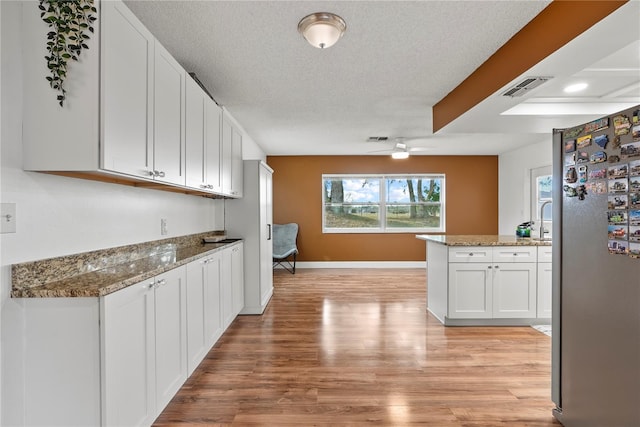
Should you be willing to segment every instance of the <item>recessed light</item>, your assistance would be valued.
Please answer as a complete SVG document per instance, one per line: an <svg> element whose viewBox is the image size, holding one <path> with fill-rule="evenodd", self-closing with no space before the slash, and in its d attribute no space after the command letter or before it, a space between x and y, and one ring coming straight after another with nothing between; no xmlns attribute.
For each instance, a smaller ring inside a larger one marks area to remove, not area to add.
<svg viewBox="0 0 640 427"><path fill-rule="evenodd" d="M565 93L573 93L581 91L587 88L589 84L585 83L577 83L565 87L564 90Z"/></svg>

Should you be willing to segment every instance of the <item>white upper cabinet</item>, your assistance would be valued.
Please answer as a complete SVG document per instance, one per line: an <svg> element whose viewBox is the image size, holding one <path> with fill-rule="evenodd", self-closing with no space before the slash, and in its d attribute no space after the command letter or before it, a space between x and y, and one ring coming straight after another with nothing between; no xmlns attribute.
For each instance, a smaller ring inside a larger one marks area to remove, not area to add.
<svg viewBox="0 0 640 427"><path fill-rule="evenodd" d="M236 123L230 120L223 128L222 109L187 74L180 65L120 0L98 2L98 19L94 24L95 31L88 43L89 49L82 52L81 61L70 64L64 108L58 105L57 92L50 88L46 79L48 72L45 59L48 27L40 18L36 2L24 2L22 31L24 84L23 163L24 170L59 172L69 172L70 176L115 181L132 182L157 188L178 187L191 194L211 193L234 197L242 196L242 135Z"/></svg>
<svg viewBox="0 0 640 427"><path fill-rule="evenodd" d="M212 99L205 95L204 105L205 117L205 131L204 135L205 147L205 176L207 188L212 191L218 193L222 192L221 154L221 132L222 110Z"/></svg>
<svg viewBox="0 0 640 427"><path fill-rule="evenodd" d="M152 108L153 86L154 39L152 35L123 3L107 1L101 3L102 35L101 39L102 67L101 92L102 102L102 156L101 167L106 170L143 177L153 177L153 125Z"/></svg>
<svg viewBox="0 0 640 427"><path fill-rule="evenodd" d="M205 132L205 97L203 91L192 78L186 78L186 103L185 128L186 186L193 188L206 188L205 177L205 148L204 144Z"/></svg>
<svg viewBox="0 0 640 427"><path fill-rule="evenodd" d="M185 83L186 72L174 58L156 41L155 45L154 94L154 178L158 180L183 185L185 184L183 143L184 139L183 126L184 121Z"/></svg>

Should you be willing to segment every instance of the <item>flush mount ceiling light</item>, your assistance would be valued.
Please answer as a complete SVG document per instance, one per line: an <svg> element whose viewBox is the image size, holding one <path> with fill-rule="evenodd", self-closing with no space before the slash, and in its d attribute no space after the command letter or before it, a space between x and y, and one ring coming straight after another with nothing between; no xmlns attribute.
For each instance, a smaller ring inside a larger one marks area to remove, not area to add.
<svg viewBox="0 0 640 427"><path fill-rule="evenodd" d="M589 84L582 82L566 86L563 90L566 93L573 93L581 91L587 88Z"/></svg>
<svg viewBox="0 0 640 427"><path fill-rule="evenodd" d="M344 33L346 29L346 23L342 18L334 14L326 12L319 12L308 15L301 20L298 25L298 30L307 41L314 47L322 49L330 47L336 43Z"/></svg>

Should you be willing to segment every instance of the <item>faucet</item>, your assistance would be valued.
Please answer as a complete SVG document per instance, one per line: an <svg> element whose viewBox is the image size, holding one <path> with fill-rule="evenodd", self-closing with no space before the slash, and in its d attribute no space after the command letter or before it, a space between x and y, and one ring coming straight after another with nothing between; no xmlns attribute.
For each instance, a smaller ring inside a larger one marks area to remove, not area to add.
<svg viewBox="0 0 640 427"><path fill-rule="evenodd" d="M539 231L540 237L539 235L540 241L544 239L545 230L544 232L544 222L543 215L544 207L548 204L552 203L552 201L550 200L546 200L548 201L543 202L540 209L540 233Z"/></svg>

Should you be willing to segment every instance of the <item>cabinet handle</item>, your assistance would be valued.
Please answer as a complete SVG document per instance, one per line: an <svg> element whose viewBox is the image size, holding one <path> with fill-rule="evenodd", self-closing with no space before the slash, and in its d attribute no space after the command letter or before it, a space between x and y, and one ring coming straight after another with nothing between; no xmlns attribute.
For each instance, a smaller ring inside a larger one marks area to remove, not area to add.
<svg viewBox="0 0 640 427"><path fill-rule="evenodd" d="M165 172L163 171L154 171L154 176L160 177L161 178L165 177Z"/></svg>
<svg viewBox="0 0 640 427"><path fill-rule="evenodd" d="M495 269L499 269L499 266L497 265L496 264Z"/></svg>
<svg viewBox="0 0 640 427"><path fill-rule="evenodd" d="M473 256L474 254L473 253L469 253L469 256Z"/></svg>
<svg viewBox="0 0 640 427"><path fill-rule="evenodd" d="M488 266L488 269L492 269L492 266Z"/></svg>
<svg viewBox="0 0 640 427"><path fill-rule="evenodd" d="M272 238L272 226L271 224L267 224L268 228L268 236L267 240L271 240Z"/></svg>
<svg viewBox="0 0 640 427"><path fill-rule="evenodd" d="M157 285L158 287L160 286L164 286L166 284L166 280L164 279L160 279L162 280L157 281Z"/></svg>
<svg viewBox="0 0 640 427"><path fill-rule="evenodd" d="M518 253L513 253L513 255L514 257L518 256Z"/></svg>
<svg viewBox="0 0 640 427"><path fill-rule="evenodd" d="M155 282L152 282L148 284L147 283L146 288L150 290L154 288L155 286Z"/></svg>

